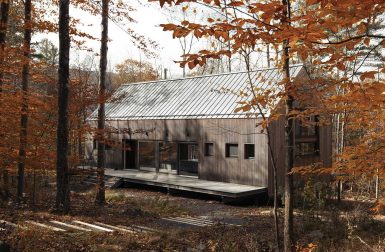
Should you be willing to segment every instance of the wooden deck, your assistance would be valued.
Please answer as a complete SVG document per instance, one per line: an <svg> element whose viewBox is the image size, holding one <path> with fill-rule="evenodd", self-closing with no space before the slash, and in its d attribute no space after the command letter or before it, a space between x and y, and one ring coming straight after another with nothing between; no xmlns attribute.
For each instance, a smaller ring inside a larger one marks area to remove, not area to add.
<svg viewBox="0 0 385 252"><path fill-rule="evenodd" d="M212 181L202 180L197 178L177 175L152 172L135 170L119 170L105 169L105 175L107 176L120 178L129 183L148 185L165 188L199 193L220 196L229 200L234 200L256 196L267 192L267 188L263 187L245 185Z"/></svg>

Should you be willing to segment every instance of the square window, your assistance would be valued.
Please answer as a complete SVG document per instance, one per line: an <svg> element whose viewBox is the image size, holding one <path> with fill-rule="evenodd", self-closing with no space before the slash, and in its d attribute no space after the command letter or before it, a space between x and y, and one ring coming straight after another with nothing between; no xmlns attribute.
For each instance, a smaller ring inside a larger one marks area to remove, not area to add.
<svg viewBox="0 0 385 252"><path fill-rule="evenodd" d="M253 144L245 144L244 147L244 151L245 159L254 159L255 155L255 145Z"/></svg>
<svg viewBox="0 0 385 252"><path fill-rule="evenodd" d="M238 144L232 144L228 143L227 145L226 143L226 157L238 157Z"/></svg>
<svg viewBox="0 0 385 252"><path fill-rule="evenodd" d="M214 156L214 144L212 143L205 143L205 156Z"/></svg>

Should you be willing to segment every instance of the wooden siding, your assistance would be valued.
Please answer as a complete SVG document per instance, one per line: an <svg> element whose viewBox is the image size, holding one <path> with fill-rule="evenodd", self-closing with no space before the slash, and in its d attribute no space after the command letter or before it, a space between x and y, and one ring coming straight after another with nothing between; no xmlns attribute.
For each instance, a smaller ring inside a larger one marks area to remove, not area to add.
<svg viewBox="0 0 385 252"><path fill-rule="evenodd" d="M200 155L198 176L202 179L216 181L268 187L270 196L273 191L273 178L271 158L268 151L267 136L260 132L260 128L256 128L256 119L199 119L195 120L158 120L108 121L107 125L121 130L130 128L132 131L141 130L147 131L147 134L143 132L131 134L123 133L111 135L110 138L121 144L123 139L132 139L144 141L195 142L199 144ZM279 191L283 191L284 185L286 148L284 143L285 135L284 128L285 124L284 115L270 125L272 134L271 139L278 170L278 179ZM319 157L297 160L295 165L306 165L322 160L325 167L330 167L332 162L331 135L331 125L320 126L320 153ZM110 168L123 169L123 153L121 149L106 150L106 166ZM225 149L226 143L238 143L238 158L225 157ZM244 144L255 144L255 159L244 159ZM214 156L205 156L205 143L214 143ZM92 138L90 137L86 149L96 159L96 150L92 150Z"/></svg>
<svg viewBox="0 0 385 252"><path fill-rule="evenodd" d="M272 133L271 136L272 146L275 160L277 165L278 187L279 192L283 192L284 187L285 167L286 150L285 141L285 121L284 116L282 116L275 121L271 123L270 128ZM296 158L295 161L294 166L304 166L320 162L322 163L324 167L331 167L332 163L332 134L331 136L332 129L332 125L325 125L319 127L319 140L320 154L316 156L312 156L299 159L300 158ZM271 160L271 156L269 154L269 176L268 183L269 195L272 195L273 191L273 168Z"/></svg>
<svg viewBox="0 0 385 252"><path fill-rule="evenodd" d="M176 142L194 142L198 143L200 152L199 169L199 178L207 180L235 183L267 187L268 183L268 164L267 139L266 135L260 133L260 129L256 129L256 119L198 119L196 120L156 120L112 121L106 122L109 126L120 129L143 130L148 131L147 134L143 133L129 134L120 134L110 138L121 143L123 139L133 139L141 141L150 140ZM117 149L106 151L106 167L123 169L123 163L122 150ZM238 143L238 158L229 158L225 157L225 149L226 143ZM244 154L244 144L255 144L255 159L245 159ZM206 156L204 151L205 143L214 143L214 156ZM87 146L87 151L92 150L92 142L90 137ZM96 159L96 151L91 152Z"/></svg>

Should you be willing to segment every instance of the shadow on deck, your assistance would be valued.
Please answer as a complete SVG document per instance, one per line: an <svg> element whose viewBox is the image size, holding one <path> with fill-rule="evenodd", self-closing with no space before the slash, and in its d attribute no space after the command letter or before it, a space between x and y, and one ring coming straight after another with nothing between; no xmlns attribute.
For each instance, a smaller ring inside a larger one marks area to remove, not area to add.
<svg viewBox="0 0 385 252"><path fill-rule="evenodd" d="M204 180L192 177L182 176L171 174L166 174L153 172L133 170L119 170L105 169L105 175L107 176L122 179L125 183L149 186L167 189L167 191L173 190L178 191L194 193L213 196L221 198L223 202L233 202L251 198L255 198L259 196L263 196L267 194L267 188L263 187L244 185L238 184Z"/></svg>

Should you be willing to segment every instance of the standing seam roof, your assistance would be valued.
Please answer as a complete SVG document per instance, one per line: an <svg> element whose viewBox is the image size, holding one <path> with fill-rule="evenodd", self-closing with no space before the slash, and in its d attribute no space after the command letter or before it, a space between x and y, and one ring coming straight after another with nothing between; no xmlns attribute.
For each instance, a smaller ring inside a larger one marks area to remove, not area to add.
<svg viewBox="0 0 385 252"><path fill-rule="evenodd" d="M115 92L110 100L106 105L106 120L126 120L149 119L185 119L208 118L245 118L251 113L235 113L234 111L239 105L241 98L233 93L245 92L250 94L248 98L252 97L251 92L251 87L248 76L248 72L239 72L237 73L228 73L195 77L190 77L182 79L174 79L128 84L123 85ZM250 72L253 87L257 87L263 90L272 88L279 89L278 83L282 82L283 72L276 68L270 68L268 69L261 69ZM291 76L295 78L303 67L302 65L294 65L290 67ZM89 120L96 120L97 116L97 110L90 116Z"/></svg>

